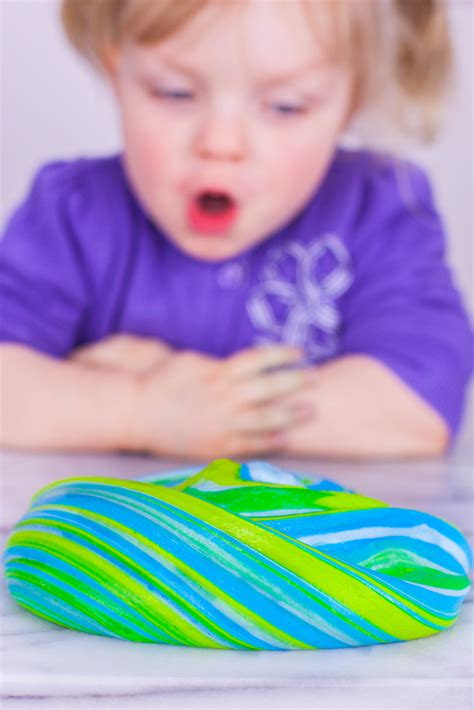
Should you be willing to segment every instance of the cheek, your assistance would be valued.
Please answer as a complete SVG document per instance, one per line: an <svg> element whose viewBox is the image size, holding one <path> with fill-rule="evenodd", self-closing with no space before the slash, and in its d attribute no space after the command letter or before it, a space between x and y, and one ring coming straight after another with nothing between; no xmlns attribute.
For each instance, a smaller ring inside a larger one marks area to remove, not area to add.
<svg viewBox="0 0 474 710"><path fill-rule="evenodd" d="M158 131L150 134L132 122L124 126L124 154L128 177L138 198L147 211L152 213L156 204L157 196L161 194L163 184L166 180L166 166L170 164L168 150Z"/></svg>
<svg viewBox="0 0 474 710"><path fill-rule="evenodd" d="M276 191L280 191L287 195L298 195L314 189L315 185L322 174L333 152L333 146L319 140L309 138L305 141L288 141L280 140L273 158L268 165L269 169L267 173L271 187Z"/></svg>
<svg viewBox="0 0 474 710"><path fill-rule="evenodd" d="M161 143L156 140L152 143L146 140L143 135L138 133L137 135L129 135L125 143L125 154L128 167L128 171L133 183L144 200L148 198L149 193L154 193L157 185L160 181L162 177L162 166L166 164L166 158Z"/></svg>
<svg viewBox="0 0 474 710"><path fill-rule="evenodd" d="M129 101L122 113L122 125L125 148L129 161L133 163L150 178L170 171L177 161L179 150L180 139L176 129L176 125L165 116L158 114L153 105L146 101L137 99L133 101Z"/></svg>
<svg viewBox="0 0 474 710"><path fill-rule="evenodd" d="M171 140L169 134L159 129L147 132L134 127L130 127L124 148L130 176L143 200L149 206L156 203L160 195L165 195L170 185L175 184L177 171L180 164L178 153Z"/></svg>
<svg viewBox="0 0 474 710"><path fill-rule="evenodd" d="M150 130L144 122L136 119L134 116L129 116L124 125L124 137L125 147L130 157L146 166L154 163L158 165L162 164L166 156L166 147L162 131L156 129Z"/></svg>

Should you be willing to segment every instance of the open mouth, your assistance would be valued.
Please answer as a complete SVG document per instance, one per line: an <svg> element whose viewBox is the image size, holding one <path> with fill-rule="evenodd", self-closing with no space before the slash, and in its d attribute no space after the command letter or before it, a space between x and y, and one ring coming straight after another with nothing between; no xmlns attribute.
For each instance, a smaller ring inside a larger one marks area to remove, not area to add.
<svg viewBox="0 0 474 710"><path fill-rule="evenodd" d="M198 201L201 209L208 214L221 214L232 208L233 200L230 196L223 193L217 193L205 192L198 196Z"/></svg>
<svg viewBox="0 0 474 710"><path fill-rule="evenodd" d="M216 191L205 190L197 194L191 201L188 211L188 220L192 229L201 233L214 234L228 231L236 219L238 211L236 201L227 193Z"/></svg>

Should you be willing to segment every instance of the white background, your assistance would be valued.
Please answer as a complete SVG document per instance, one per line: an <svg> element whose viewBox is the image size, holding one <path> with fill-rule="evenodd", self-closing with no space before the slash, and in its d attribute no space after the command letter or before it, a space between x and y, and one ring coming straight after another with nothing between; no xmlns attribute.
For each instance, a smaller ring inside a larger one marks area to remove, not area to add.
<svg viewBox="0 0 474 710"><path fill-rule="evenodd" d="M63 36L58 17L58 0L0 0L2 17L1 73L1 208L0 219L3 224L11 211L24 196L34 173L44 163L55 159L94 155L105 155L120 150L120 138L115 110L107 87L88 65L75 54ZM439 208L445 219L449 235L449 258L471 310L474 310L473 265L474 180L473 175L473 70L474 6L471 0L448 0L457 60L457 81L451 106L441 135L433 146L412 153L411 157L426 167L430 172Z"/></svg>

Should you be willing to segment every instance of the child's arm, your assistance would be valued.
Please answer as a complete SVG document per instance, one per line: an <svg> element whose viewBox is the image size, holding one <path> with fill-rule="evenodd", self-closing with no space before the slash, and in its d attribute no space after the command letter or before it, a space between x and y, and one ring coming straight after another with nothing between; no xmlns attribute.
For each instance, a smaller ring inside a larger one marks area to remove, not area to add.
<svg viewBox="0 0 474 710"><path fill-rule="evenodd" d="M125 445L129 437L129 408L133 399L134 383L130 374L110 369L93 369L65 360L58 360L21 345L4 343L0 347L0 414L0 443L3 447L64 450L94 450L103 451L117 449Z"/></svg>
<svg viewBox="0 0 474 710"><path fill-rule="evenodd" d="M283 346L249 349L224 361L190 352L166 354L159 345L141 339L109 338L78 353L69 360L57 360L20 345L5 344L0 347L1 367L1 408L4 421L0 424L1 444L6 447L66 450L126 450L206 460L224 456L258 455L278 449L281 432L291 423L304 420L307 413L288 403L285 398L305 387L305 373L293 371L264 374L266 369L291 363L300 358L302 353ZM162 359L154 366L142 368L143 354L153 355L150 349L157 348Z"/></svg>
<svg viewBox="0 0 474 710"><path fill-rule="evenodd" d="M320 367L313 372L313 381L298 400L301 407L305 404L313 409L312 418L290 429L285 436L284 452L289 455L321 456L330 458L423 457L437 456L445 451L449 438L448 428L442 417L384 365L371 357L353 355L337 359Z"/></svg>

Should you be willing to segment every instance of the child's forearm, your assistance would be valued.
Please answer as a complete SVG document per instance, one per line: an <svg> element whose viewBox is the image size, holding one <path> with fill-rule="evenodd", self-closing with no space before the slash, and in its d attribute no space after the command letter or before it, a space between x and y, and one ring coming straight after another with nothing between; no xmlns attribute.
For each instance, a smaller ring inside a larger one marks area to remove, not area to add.
<svg viewBox="0 0 474 710"><path fill-rule="evenodd" d="M448 428L439 414L426 403L385 366L374 359L364 356L348 356L333 361L318 368L315 372L314 382L304 395L304 401L314 409L314 416L303 424L294 428L288 433L285 453L293 455L320 456L330 458L425 457L441 455L445 450L449 439Z"/></svg>
<svg viewBox="0 0 474 710"><path fill-rule="evenodd" d="M3 344L0 349L0 443L3 447L60 450L95 450L104 451L128 448L129 425L133 403L134 381L130 374L101 369L96 369L65 360L57 360L20 345Z"/></svg>

